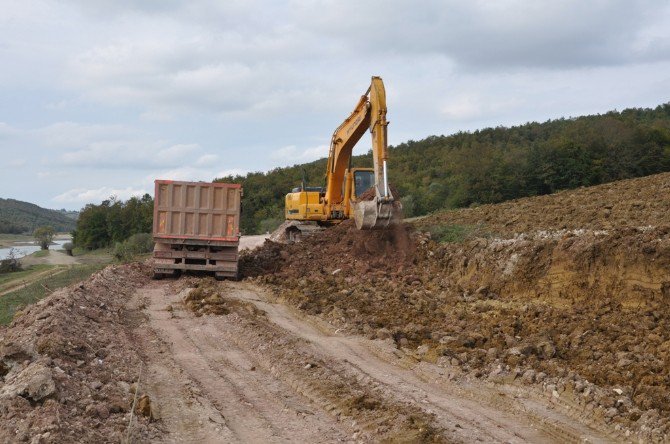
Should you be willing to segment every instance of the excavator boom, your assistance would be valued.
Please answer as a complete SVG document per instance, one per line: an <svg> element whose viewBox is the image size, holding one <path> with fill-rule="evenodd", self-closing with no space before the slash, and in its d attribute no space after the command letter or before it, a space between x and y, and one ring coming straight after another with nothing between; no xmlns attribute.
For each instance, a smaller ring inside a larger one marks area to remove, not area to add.
<svg viewBox="0 0 670 444"><path fill-rule="evenodd" d="M386 118L387 109L385 89L381 77L372 77L371 84L366 93L362 96L351 114L335 131L331 140L327 175L327 184L325 198L326 205L330 205L331 209L342 203L344 198L342 185L346 171L349 165L354 145L359 141L368 128L372 134L372 148L375 184L375 198L371 201L357 202L354 206L353 213L356 224L359 229L367 229L384 228L396 220L399 204L394 204L394 199L388 185L387 159L388 155L387 132L388 122Z"/></svg>

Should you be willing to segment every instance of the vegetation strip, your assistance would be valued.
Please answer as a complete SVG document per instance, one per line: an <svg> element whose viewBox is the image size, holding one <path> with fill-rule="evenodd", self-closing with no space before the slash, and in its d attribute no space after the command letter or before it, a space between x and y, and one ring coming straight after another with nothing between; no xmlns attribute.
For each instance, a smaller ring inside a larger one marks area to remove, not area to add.
<svg viewBox="0 0 670 444"><path fill-rule="evenodd" d="M93 273L102 269L106 265L96 264L90 265L79 265L68 268L59 273L42 278L20 289L4 295L0 298L0 324L5 325L11 322L16 312L21 310L22 308L39 300L49 295L52 291L86 279Z"/></svg>

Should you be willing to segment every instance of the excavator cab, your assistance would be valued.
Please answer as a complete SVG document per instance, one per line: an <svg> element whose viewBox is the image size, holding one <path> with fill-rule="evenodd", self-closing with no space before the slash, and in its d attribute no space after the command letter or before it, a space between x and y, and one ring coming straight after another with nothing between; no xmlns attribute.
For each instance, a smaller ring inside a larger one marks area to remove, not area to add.
<svg viewBox="0 0 670 444"><path fill-rule="evenodd" d="M370 169L358 169L353 171L353 184L354 188L352 197L355 199L369 189L373 187L375 183L374 170Z"/></svg>

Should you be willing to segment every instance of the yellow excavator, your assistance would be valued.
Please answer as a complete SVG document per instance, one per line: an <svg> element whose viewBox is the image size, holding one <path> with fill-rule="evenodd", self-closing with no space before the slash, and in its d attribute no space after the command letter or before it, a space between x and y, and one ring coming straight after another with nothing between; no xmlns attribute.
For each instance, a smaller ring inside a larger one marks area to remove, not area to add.
<svg viewBox="0 0 670 444"><path fill-rule="evenodd" d="M387 169L388 147L387 142L386 96L383 82L380 77L372 77L371 85L361 97L353 111L335 131L331 140L324 187L307 187L304 182L285 196L285 217L289 222L286 229L288 239L294 241L304 235L328 225L336 224L346 219L354 218L357 229L383 229L396 222L400 217L401 206L399 202L395 202L389 187ZM351 168L352 149L365 133L366 129L370 129L372 140L373 168ZM374 196L365 192L374 187ZM366 198L361 201L360 196L366 193Z"/></svg>

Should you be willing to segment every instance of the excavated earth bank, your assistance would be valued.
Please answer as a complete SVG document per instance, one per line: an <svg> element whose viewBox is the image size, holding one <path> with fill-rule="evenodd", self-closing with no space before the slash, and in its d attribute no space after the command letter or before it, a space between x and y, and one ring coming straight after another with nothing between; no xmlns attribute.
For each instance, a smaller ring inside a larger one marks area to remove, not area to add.
<svg viewBox="0 0 670 444"><path fill-rule="evenodd" d="M670 212L670 173L499 205L441 214L421 220L416 231L404 225L391 232L360 232L349 221L291 246L267 241L264 246L246 255L242 261L243 273L269 286L276 295L310 314L318 315L341 329L379 339L392 338L398 347L414 354L417 359L460 368L465 376L503 383L534 385L548 396L568 402L581 414L618 431L623 438L665 442L670 434L670 228L665 219ZM421 228L445 223L478 225L473 234L460 243L437 243Z"/></svg>
<svg viewBox="0 0 670 444"><path fill-rule="evenodd" d="M144 381L140 379L140 360L132 341L127 334L128 328L139 321L124 306L138 287L148 281L149 268L138 264L111 266L95 274L85 282L56 292L18 314L10 325L0 330L0 442L58 443L63 442L142 442L154 440L162 433L151 420L147 397L143 391ZM134 401L136 409L130 419Z"/></svg>

